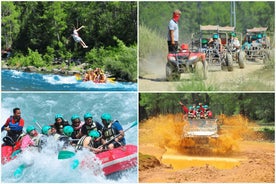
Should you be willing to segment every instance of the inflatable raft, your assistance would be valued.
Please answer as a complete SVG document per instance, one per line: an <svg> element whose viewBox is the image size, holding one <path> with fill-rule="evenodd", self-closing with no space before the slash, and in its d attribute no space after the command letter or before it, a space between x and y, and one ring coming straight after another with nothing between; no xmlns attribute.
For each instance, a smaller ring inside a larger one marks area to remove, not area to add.
<svg viewBox="0 0 276 184"><path fill-rule="evenodd" d="M117 148L96 154L96 156L101 162L101 168L105 175L108 175L117 172L129 169L136 166L137 164L137 146L135 145L126 145ZM12 146L2 146L1 154L1 158L2 164L4 164L8 162L12 159L14 159L19 152L15 150ZM93 167L93 160L88 159L90 158L86 158L80 162L80 167ZM75 154L76 153L72 152L72 158Z"/></svg>
<svg viewBox="0 0 276 184"><path fill-rule="evenodd" d="M132 168L133 167L137 165L137 146L133 145L125 145L108 151L102 152L96 155L102 162L102 169L105 175L107 175L111 174L115 172L121 171Z"/></svg>

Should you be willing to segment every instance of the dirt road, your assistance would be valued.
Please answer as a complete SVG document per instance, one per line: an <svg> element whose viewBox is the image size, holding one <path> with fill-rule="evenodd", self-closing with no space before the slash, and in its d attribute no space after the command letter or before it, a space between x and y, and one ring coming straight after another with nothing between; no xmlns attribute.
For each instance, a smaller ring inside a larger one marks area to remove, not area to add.
<svg viewBox="0 0 276 184"><path fill-rule="evenodd" d="M249 182L247 183L256 182L265 182L274 183L274 174L275 170L274 157L275 152L273 143L247 141L240 144L240 151L230 157L224 158L217 158L213 157L214 160L224 159L225 161L230 159L239 160L239 164L230 169L219 169L211 165L206 164L205 166L194 166L182 169L177 170L172 168L167 165L158 165L155 161L155 164L152 164L150 168L140 167L144 163L140 163L139 174L139 181L142 182ZM147 153L147 150L154 150L153 146L140 146L140 152ZM190 159L194 159L191 156Z"/></svg>
<svg viewBox="0 0 276 184"><path fill-rule="evenodd" d="M155 67L148 67L152 70L144 72L140 72L139 85L139 90L142 91L274 91L274 70L269 70L268 72L263 69L264 65L256 62L247 62L245 68L241 69L236 66L234 67L234 71L230 72L221 70L211 71L208 72L208 79L204 81L192 79L193 75L189 73L181 74L181 78L180 81L174 82L170 82L166 81L165 76L165 68L164 64L156 64ZM152 62L149 66L153 65ZM144 71L141 68L140 71Z"/></svg>
<svg viewBox="0 0 276 184"><path fill-rule="evenodd" d="M265 141L265 139L254 132L252 128L245 125L249 124L246 119L240 116L228 117L224 119L224 124L221 128L219 140L223 140L218 144L217 148L223 150L223 147L228 148L231 146L232 151L228 152L219 152L223 154L217 154L214 152L196 152L187 153L181 145L183 123L179 117L181 116L169 114L171 115L161 115L149 119L140 123L139 130L139 181L144 183L153 182L180 183L189 182L209 182L213 183L220 182L242 182L253 183L257 182L261 183L265 182L274 183L275 171L275 146L274 142Z"/></svg>

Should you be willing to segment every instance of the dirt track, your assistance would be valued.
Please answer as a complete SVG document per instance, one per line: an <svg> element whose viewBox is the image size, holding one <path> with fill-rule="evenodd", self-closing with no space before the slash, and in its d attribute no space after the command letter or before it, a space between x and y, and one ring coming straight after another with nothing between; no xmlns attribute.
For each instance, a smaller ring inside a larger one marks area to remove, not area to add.
<svg viewBox="0 0 276 184"><path fill-rule="evenodd" d="M239 152L231 156L232 159L238 159L240 164L236 166L231 169L218 169L210 165L201 166L197 167L192 167L176 170L168 166L164 165L152 164L150 168L140 167L144 163L140 163L139 172L139 181L142 182L249 182L265 182L274 183L274 174L275 170L274 157L275 153L274 148L274 143L246 141L241 143ZM146 154L150 150L154 150L153 146L147 145L149 146L140 146L140 152ZM225 160L230 158L224 158Z"/></svg>
<svg viewBox="0 0 276 184"><path fill-rule="evenodd" d="M244 69L241 69L236 66L234 67L234 71L230 72L221 70L211 71L208 72L208 79L204 81L205 88L209 91L209 90L220 91L267 91L274 90L274 71L272 70L268 77L263 69L264 65L257 62L247 62L247 63ZM155 65L155 67L148 67L152 70L149 71L147 67L147 72L143 72L143 67L140 71L139 86L139 91L175 91L179 90L179 86L183 85L190 85L188 91L195 91L202 90L200 86L196 85L192 85L195 81L191 79L192 74L188 73L184 74L181 74L181 78L180 81L174 82L170 82L166 81L165 76L165 65L160 63ZM144 67L148 64L143 63ZM195 82L200 82L199 80ZM147 66L154 65L152 64Z"/></svg>
<svg viewBox="0 0 276 184"><path fill-rule="evenodd" d="M212 149L211 142L207 145L208 147L199 152L191 152L191 148L184 149L182 133L185 122L181 119L181 114L169 114L165 115L160 115L146 120L139 125L139 182L166 182L168 183L175 182L245 182L249 183L256 182L265 182L274 183L275 171L275 146L274 142L268 142L272 138L267 139L260 134L254 131L253 125L257 127L254 123L239 115L227 117L225 116L217 118L223 119L223 123L220 127L220 135L216 142L216 149ZM210 152L205 150L213 150Z"/></svg>

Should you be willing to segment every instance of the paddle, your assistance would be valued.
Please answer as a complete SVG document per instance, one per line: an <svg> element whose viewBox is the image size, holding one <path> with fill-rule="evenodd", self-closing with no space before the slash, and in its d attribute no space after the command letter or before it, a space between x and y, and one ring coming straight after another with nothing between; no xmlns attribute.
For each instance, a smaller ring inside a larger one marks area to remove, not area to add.
<svg viewBox="0 0 276 184"><path fill-rule="evenodd" d="M101 148L106 145L112 142L117 138L122 135L120 134L117 135L113 138L102 145L97 148ZM134 121L130 127L124 130L124 132L128 131L129 129L137 125L139 123L136 121Z"/></svg>
<svg viewBox="0 0 276 184"><path fill-rule="evenodd" d="M26 167L26 165L25 164L21 164L14 172L14 174L13 172L14 177L18 178L22 175L23 171Z"/></svg>
<svg viewBox="0 0 276 184"><path fill-rule="evenodd" d="M75 152L65 150L61 150L58 155L58 159L66 159L71 158L75 156Z"/></svg>
<svg viewBox="0 0 276 184"><path fill-rule="evenodd" d="M41 130L42 128L42 127L36 119L33 119L33 121Z"/></svg>

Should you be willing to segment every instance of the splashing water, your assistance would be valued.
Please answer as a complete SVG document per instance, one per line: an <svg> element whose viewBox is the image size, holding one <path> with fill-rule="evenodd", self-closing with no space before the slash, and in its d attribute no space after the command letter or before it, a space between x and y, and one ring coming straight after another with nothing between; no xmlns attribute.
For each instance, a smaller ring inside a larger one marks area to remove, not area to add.
<svg viewBox="0 0 276 184"><path fill-rule="evenodd" d="M154 117L140 123L139 143L142 153L152 155L158 158L163 163L171 165L177 169L199 165L200 166L207 164L212 165L220 169L227 169L239 165L239 159L233 158L225 158L235 152L239 152L239 141L242 141L244 136L248 134L250 131L248 127L249 122L247 118L237 115L229 117L222 115L218 117L219 134L219 138L209 138L209 143L203 148L195 146L193 142L183 141L183 128L188 122L184 121L181 114L172 115L173 114L161 115ZM213 157L218 155L223 157ZM192 148L191 149L191 145L196 147ZM146 149L150 147L152 149Z"/></svg>
<svg viewBox="0 0 276 184"><path fill-rule="evenodd" d="M87 112L91 112L95 121L101 122L100 119L102 113L107 112L111 114L114 119L118 119L123 127L125 129L131 126L133 121L137 119L137 93L47 93L2 93L1 106L1 122L5 122L7 118L11 115L13 107L20 107L22 113L21 115L25 122L24 131L28 125L34 125L40 133L40 131L34 122L34 118L39 122L41 126L53 123L56 112L62 114L65 119L69 120L73 114L78 114L83 121L83 115ZM22 153L15 159L2 166L2 176L1 181L7 183L112 183L116 182L123 183L137 183L137 167L120 173L119 175L107 176L103 176L98 160L90 153L82 152L77 152L76 156L72 159L58 160L57 145L50 140L51 144L47 145L47 149L43 149L41 153L29 150ZM95 165L94 169L82 167L78 167L72 170L71 165L76 158L81 162L88 154L92 161L91 164ZM127 131L125 134L127 144L137 145L137 125ZM23 170L22 177L15 177L14 173L21 164L27 165ZM1 132L1 139L5 136L6 132Z"/></svg>

